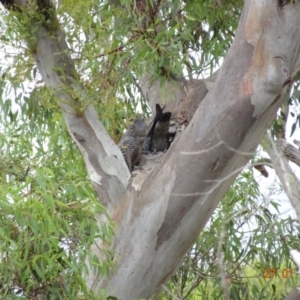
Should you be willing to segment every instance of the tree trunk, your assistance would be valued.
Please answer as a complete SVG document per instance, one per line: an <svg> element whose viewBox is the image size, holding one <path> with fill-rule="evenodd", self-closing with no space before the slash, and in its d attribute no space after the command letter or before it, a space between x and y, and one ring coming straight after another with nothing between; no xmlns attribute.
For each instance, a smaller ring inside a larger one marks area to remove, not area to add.
<svg viewBox="0 0 300 300"><path fill-rule="evenodd" d="M171 147L165 155L162 162L152 171L138 188L130 183L126 197L114 210L112 216L116 224L115 249L119 255L117 269L108 282L102 283L96 277L92 282L93 288L106 287L110 293L122 299L146 298L156 293L175 271L183 257L197 237L223 196L238 174L252 156L289 88L289 82L299 69L299 55L300 7L299 3L279 7L278 2L269 0L247 0L245 4L234 42L230 48L213 86L201 103L188 127L181 136ZM157 98L158 90L147 94L153 104Z"/></svg>
<svg viewBox="0 0 300 300"><path fill-rule="evenodd" d="M148 174L141 173L131 179L120 151L110 138L97 118L94 108L90 106L81 115L76 108L78 102L69 91L81 89L76 80L75 68L70 58L65 54L68 50L61 31L51 32L45 26L41 26L37 38L37 47L34 58L46 84L53 88L60 100L61 109L71 136L76 143L84 158L88 173L101 201L107 208L116 225L116 234L113 247L116 252L116 267L109 279L101 279L91 268L87 280L88 286L96 292L101 288L105 288L110 294L124 300L148 298L158 292L180 264L185 254L194 242L233 181L252 156L278 109L293 77L300 69L300 3L289 4L280 7L278 0L246 0L234 41L212 85L197 80L182 82L177 89L177 103L173 109L171 100L167 98L167 103L173 111L179 111L178 106L185 105L193 113L192 105L196 106L201 102L187 128L180 137L176 139L159 164ZM142 81L142 88L152 105L160 98L160 85L151 85L147 74ZM21 3L25 8L25 0Z"/></svg>

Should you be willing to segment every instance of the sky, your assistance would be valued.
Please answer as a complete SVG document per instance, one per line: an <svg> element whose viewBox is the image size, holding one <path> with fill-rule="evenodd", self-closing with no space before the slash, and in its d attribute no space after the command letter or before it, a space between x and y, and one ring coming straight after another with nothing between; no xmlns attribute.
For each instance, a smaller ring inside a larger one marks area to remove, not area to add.
<svg viewBox="0 0 300 300"><path fill-rule="evenodd" d="M283 216L288 215L296 219L296 214L294 209L291 204L286 194L282 189L280 192L280 182L277 176L275 171L271 168L267 167L267 170L270 176L267 178L261 175L260 172L254 169L254 173L256 180L260 183L260 190L266 199L271 198L275 200L279 198L281 206L280 211ZM292 125L295 121L297 115L300 114L300 107L294 104L291 108L291 112L295 113L295 118L289 115L287 125L286 141L291 144L295 147L298 148L293 142L293 139L300 140L300 130L298 126L292 136L290 136L291 132ZM300 180L300 168L295 164L289 161L289 163L297 178ZM269 158L268 153L261 151L262 157ZM271 209L272 213L275 213L275 210L272 206ZM274 187L278 191L274 195Z"/></svg>
<svg viewBox="0 0 300 300"><path fill-rule="evenodd" d="M254 175L256 179L260 186L260 190L266 199L272 198L280 200L281 206L280 210L283 215L289 215L293 217L296 216L295 212L288 199L284 191L280 190L280 183L278 179L274 170L268 167L267 168L269 175L268 179L264 177L254 168ZM17 53L18 51L7 45L4 48L3 45L0 49L0 55L1 67L7 67L13 64L13 60L6 57L6 53ZM289 143L293 144L294 139L300 139L300 130L298 126L292 137L290 137L290 131L295 118L290 115L288 118L287 127L287 132L286 136ZM300 181L300 168L291 162L290 164L297 177ZM294 112L296 117L300 112L300 107L294 104L290 111ZM25 81L24 86L27 91L36 85ZM15 99L13 93L8 93L7 98ZM268 157L268 154L261 150L261 155L264 157ZM0 5L0 14L3 9ZM209 74L200 74L203 76L207 76ZM274 195L274 188L277 191ZM0 24L0 28L5 24ZM222 58L219 63L222 64ZM18 93L23 91L17 91Z"/></svg>

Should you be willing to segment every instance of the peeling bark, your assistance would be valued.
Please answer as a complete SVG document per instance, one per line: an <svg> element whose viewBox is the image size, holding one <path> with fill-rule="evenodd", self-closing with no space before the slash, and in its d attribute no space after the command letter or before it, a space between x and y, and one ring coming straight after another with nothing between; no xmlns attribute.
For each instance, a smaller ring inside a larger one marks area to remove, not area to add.
<svg viewBox="0 0 300 300"><path fill-rule="evenodd" d="M244 165L248 162L270 123L288 90L287 80L299 70L299 4L287 5L282 9L278 7L277 1L258 1L246 1L234 43L228 53L212 87L201 103L188 127L165 155L161 163L147 177L140 191L134 191L133 187L122 204L122 208L117 208L118 213L113 216L117 226L115 248L120 256L117 268L106 286L96 283L96 277L93 282L93 287L106 287L109 292L122 299L147 298L154 294L178 267L184 254L190 247L204 226L224 194ZM154 88L152 83L147 93L150 103L154 104L160 92L158 88ZM175 90L175 102L184 98L184 83Z"/></svg>
<svg viewBox="0 0 300 300"><path fill-rule="evenodd" d="M179 117L184 111L188 117L189 122L192 118L199 105L206 95L208 91L208 88L204 80L196 79L188 80L167 81L165 86L162 88L159 80L153 80L150 74L147 74L139 79L141 90L144 96L148 101L149 105L154 112L156 103L163 103L165 106L165 111L172 111L172 117L175 118Z"/></svg>
<svg viewBox="0 0 300 300"><path fill-rule="evenodd" d="M289 88L288 83L300 69L300 3L291 4L280 7L276 0L246 0L234 41L221 68L216 75L212 85L207 81L198 80L178 81L176 87L169 81L166 88L169 95L173 92L173 97L165 97L157 81L151 82L150 74L140 80L141 87L151 106L158 102L167 103L166 111L171 111L175 116L183 110L187 111L191 120L186 130L172 145L159 164L149 172L132 179L120 151L104 129L92 105L80 114L78 99L73 99L70 90L82 90L81 98L86 96L77 81L73 63L66 54L68 50L63 33L59 29L50 33L48 28L42 25L38 31L36 52L34 57L45 84L55 91L70 134L82 153L87 170L100 201L106 206L116 225L116 234L114 244L117 264L114 271L108 279L102 279L91 269L86 279L88 286L96 292L101 288L105 288L109 293L123 300L148 298L157 293L174 272L236 177L245 165L252 157ZM94 250L97 255L101 256L95 240Z"/></svg>

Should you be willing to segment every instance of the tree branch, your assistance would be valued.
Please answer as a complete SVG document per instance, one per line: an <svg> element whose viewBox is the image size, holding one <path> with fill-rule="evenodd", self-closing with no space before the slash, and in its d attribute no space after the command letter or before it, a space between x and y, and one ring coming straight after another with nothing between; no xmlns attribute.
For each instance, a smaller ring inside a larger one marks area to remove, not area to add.
<svg viewBox="0 0 300 300"><path fill-rule="evenodd" d="M265 139L267 143L266 149L273 163L273 165L278 177L279 178L286 193L290 201L296 212L299 221L300 223L300 182L293 172L286 159L282 153L280 148L276 145L279 143L274 142L270 135L266 135Z"/></svg>
<svg viewBox="0 0 300 300"><path fill-rule="evenodd" d="M292 145L288 143L283 139L280 139L275 142L279 150L283 153L286 158L300 167L300 150L296 148Z"/></svg>
<svg viewBox="0 0 300 300"><path fill-rule="evenodd" d="M33 54L38 69L41 74L46 86L50 87L56 95L66 123L69 132L82 154L87 170L88 174L102 204L110 209L118 203L125 192L130 178L130 174L120 150L108 134L101 123L93 106L89 105L84 110L84 102L88 102L85 92L79 82L79 77L75 69L74 63L68 55L69 50L65 40L65 36L58 23L50 5L49 1L45 0L47 5L43 6L43 1L39 0L38 6L43 8L41 13L46 14L48 19L50 17L52 22L42 22L40 23L36 20L31 20L29 31L35 34L36 44ZM26 0L19 0L16 3L19 8L26 10ZM50 6L51 15L47 10ZM30 29L35 27L35 31Z"/></svg>
<svg viewBox="0 0 300 300"><path fill-rule="evenodd" d="M300 69L300 50L298 46L300 33L300 4L287 5L278 14L278 2L274 0L246 0L236 36L212 87L202 101L200 93L196 99L201 103L185 131L172 145L159 164L147 176L138 190L131 186L131 198L126 197L112 215L116 225L115 249L119 254L118 268L108 281L99 281L96 275L92 280L94 288L106 287L109 292L122 299L145 298L152 296L171 275L180 263L184 254L190 248L223 196L238 174L253 155L289 89L289 85L285 85L286 80ZM147 75L145 81L140 79L141 87L152 105L162 99L166 99L166 109L172 111L168 105L179 107L180 103L191 101L190 94L185 92L185 82L179 81L176 88L168 82L165 88L171 96L165 97L157 83ZM202 85L201 81L194 81L196 87Z"/></svg>

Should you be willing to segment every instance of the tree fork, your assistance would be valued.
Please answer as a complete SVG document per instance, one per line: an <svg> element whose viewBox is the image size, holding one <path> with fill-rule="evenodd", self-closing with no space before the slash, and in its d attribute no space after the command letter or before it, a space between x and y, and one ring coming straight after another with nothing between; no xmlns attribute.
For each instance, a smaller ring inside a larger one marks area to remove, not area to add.
<svg viewBox="0 0 300 300"><path fill-rule="evenodd" d="M86 94L79 82L79 76L77 73L73 62L68 54L69 49L65 40L64 32L60 29L54 14L54 9L49 1L38 0L36 3L38 13L42 14L45 21L37 24L35 19L28 22L29 27L39 26L39 29L34 31L36 41L34 50L31 48L32 55L45 84L53 90L56 96L69 132L72 138L77 145L83 157L87 171L100 202L109 209L120 201L121 197L126 191L130 174L120 150L108 134L101 123L93 106L89 105L83 110L83 106L79 99L86 99ZM9 9L13 9L18 8L19 16L27 11L27 0L6 1L2 0ZM49 27L48 17L53 21ZM74 96L74 91L79 91L80 94ZM28 27L29 32L32 32Z"/></svg>
<svg viewBox="0 0 300 300"><path fill-rule="evenodd" d="M131 193L112 215L116 223L116 233L115 248L120 257L116 270L109 280L102 283L90 277L91 286L95 288L105 287L112 294L122 299L147 298L158 292L163 284L167 281L179 265L183 257L197 237L225 193L239 173L252 156L274 117L289 87L287 83L299 70L299 35L300 27L298 15L300 11L299 3L285 5L282 9L275 0L247 0L245 4L234 41L216 77L215 82L200 105L188 127L169 149L160 165L156 167L144 182L140 190ZM154 88L147 95L153 104L159 91Z"/></svg>
<svg viewBox="0 0 300 300"><path fill-rule="evenodd" d="M50 35L48 26L41 25L37 35L37 44L36 51L33 55L46 85L54 89L58 98L69 132L81 151L91 180L98 194L99 200L107 206L112 218L116 224L116 234L114 243L116 266L109 278L101 279L90 267L90 272L86 279L87 285L96 292L103 287L111 294L123 300L127 300L150 297L157 293L174 272L236 177L251 157L266 131L289 88L289 82L300 69L300 3L281 6L277 0L245 0L244 7L234 41L212 86L201 89L206 96L203 100L198 93L186 93L187 103L201 103L184 133L173 144L165 155L161 163L140 181L139 186L131 184L129 172L120 151L104 129L91 105L80 115L76 107L77 99L73 99L68 91L81 89L73 72L74 64L66 53L68 49L62 32L59 28ZM161 89L153 87L148 94L150 104L157 100ZM13 2L26 10L25 0ZM145 91L152 84L144 78L143 87ZM190 82L186 81L178 91L183 92ZM97 250L97 241L95 241L94 254L101 255ZM71 74L66 81L63 74ZM81 97L85 97L83 89Z"/></svg>

